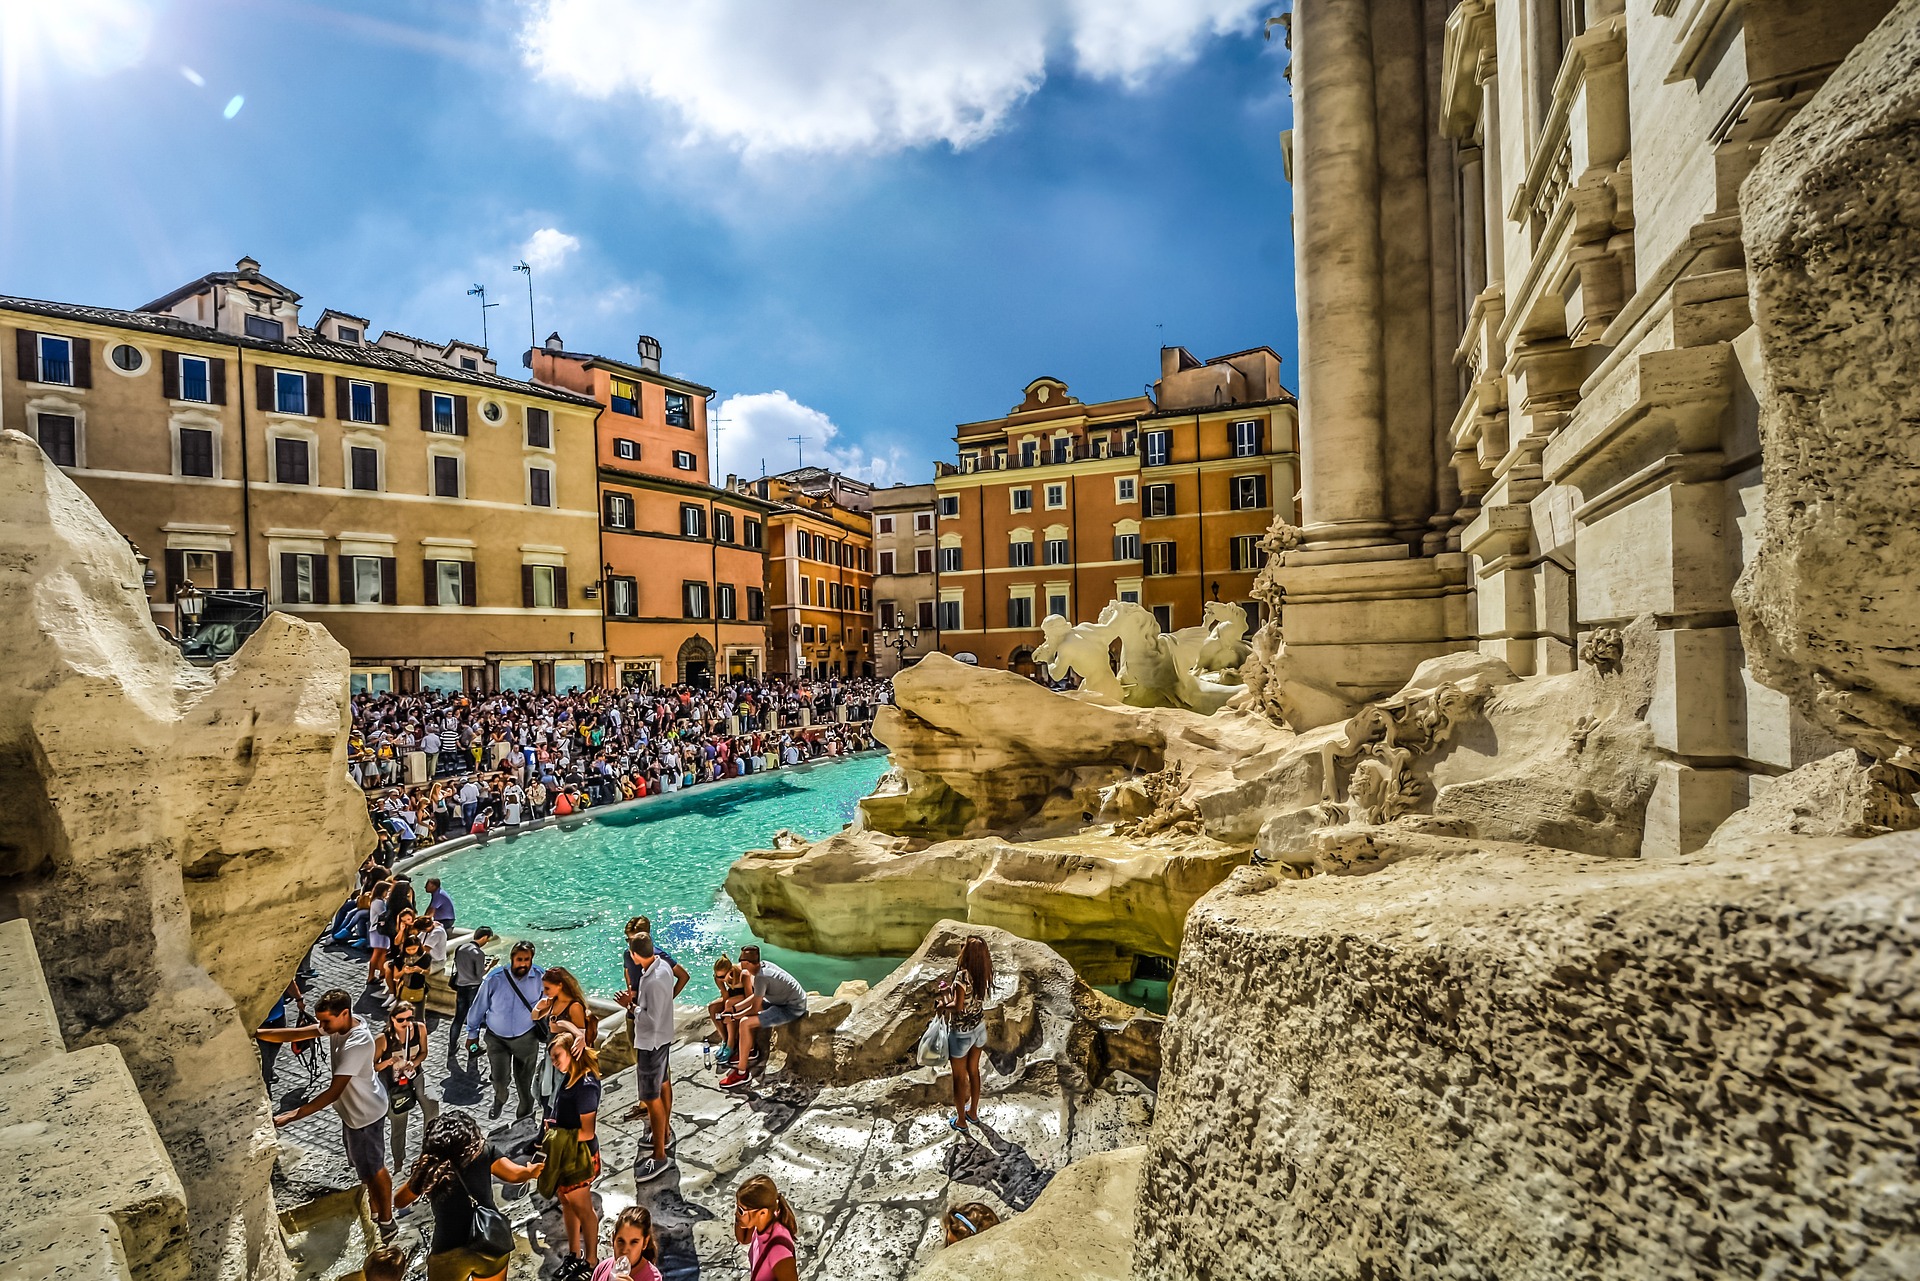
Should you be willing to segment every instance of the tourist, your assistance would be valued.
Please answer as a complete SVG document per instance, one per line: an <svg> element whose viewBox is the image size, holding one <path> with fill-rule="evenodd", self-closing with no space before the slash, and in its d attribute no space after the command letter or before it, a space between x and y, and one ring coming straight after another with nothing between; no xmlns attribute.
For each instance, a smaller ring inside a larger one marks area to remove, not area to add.
<svg viewBox="0 0 1920 1281"><path fill-rule="evenodd" d="M706 1006L714 1029L720 1040L717 1061L724 1066L733 1058L734 1022L744 1015L749 987L746 974L723 953L713 963L714 983L720 997Z"/></svg>
<svg viewBox="0 0 1920 1281"><path fill-rule="evenodd" d="M424 887L428 897L426 913L450 928L454 925L456 918L456 910L451 898L444 889L440 878L435 877L426 880Z"/></svg>
<svg viewBox="0 0 1920 1281"><path fill-rule="evenodd" d="M470 777L462 786L458 794L458 798L462 808L464 827L471 832L479 812L480 790L476 781Z"/></svg>
<svg viewBox="0 0 1920 1281"><path fill-rule="evenodd" d="M537 1040L550 1044L554 1029L560 1022L587 1029L591 1043L597 1030L597 1020L587 1005L585 995L576 977L564 967L554 966L546 969L541 977L542 995L533 1012ZM559 1075L550 1058L543 1056L536 1077L536 1097L540 1100L543 1113L550 1114L553 1100L560 1087Z"/></svg>
<svg viewBox="0 0 1920 1281"><path fill-rule="evenodd" d="M317 1025L287 1028L260 1028L255 1034L260 1040L292 1045L328 1036L333 1076L331 1084L316 1097L273 1118L278 1129L333 1105L342 1120L347 1158L367 1191L374 1223L383 1243L394 1237L392 1180L385 1163L383 1127L388 1111L388 1094L375 1070L376 1037L367 1023L352 1012L352 997L344 990L334 988L324 993L314 1007Z"/></svg>
<svg viewBox="0 0 1920 1281"><path fill-rule="evenodd" d="M414 913L408 911L401 914L394 938L395 946L389 950L387 981L390 1008L403 1004L424 1005L432 959L430 952L423 940L423 932Z"/></svg>
<svg viewBox="0 0 1920 1281"><path fill-rule="evenodd" d="M950 1246L962 1240L975 1236L1000 1223L999 1215L983 1202L972 1201L949 1209L944 1216L945 1244Z"/></svg>
<svg viewBox="0 0 1920 1281"><path fill-rule="evenodd" d="M802 1018L807 1012L805 991L796 979L776 964L762 961L759 946L749 944L740 950L740 968L746 972L748 981L747 1001L741 1017L735 1021L732 1070L718 1082L722 1088L733 1088L748 1080L748 1070L761 1057L755 1043L760 1028L771 1030Z"/></svg>
<svg viewBox="0 0 1920 1281"><path fill-rule="evenodd" d="M428 728L421 736L419 744L420 749L425 756L425 767L427 780L432 780L437 774L441 744L439 736L432 728Z"/></svg>
<svg viewBox="0 0 1920 1281"><path fill-rule="evenodd" d="M523 1166L511 1160L488 1142L470 1114L451 1110L427 1127L420 1158L395 1202L403 1209L425 1196L431 1205L434 1223L428 1257L427 1281L502 1281L514 1251L509 1229L503 1242L498 1236L505 1227L493 1195L492 1178L518 1185L541 1177L542 1161ZM476 1227L492 1228L492 1242L476 1234Z"/></svg>
<svg viewBox="0 0 1920 1281"><path fill-rule="evenodd" d="M376 1041L376 1069L388 1096L393 1168L397 1171L404 1166L407 1133L412 1113L419 1110L423 1118L423 1134L439 1114L439 1104L424 1069L428 1051L426 1028L412 1005L402 1003L389 1016L386 1029Z"/></svg>
<svg viewBox="0 0 1920 1281"><path fill-rule="evenodd" d="M444 969L447 957L449 939L447 925L436 917L421 917L416 924L417 936L427 951L431 971L438 971Z"/></svg>
<svg viewBox="0 0 1920 1281"><path fill-rule="evenodd" d="M449 1070L455 1070L457 1052L465 1033L466 1020L479 989L493 963L483 950L483 945L495 936L491 927L481 926L454 949L449 976L450 983L455 995L455 1008L449 1027L447 1062Z"/></svg>
<svg viewBox="0 0 1920 1281"><path fill-rule="evenodd" d="M393 881L382 881L373 888L367 925L367 941L369 948L367 987L371 990L384 984L387 956L391 941L388 913L394 888Z"/></svg>
<svg viewBox="0 0 1920 1281"><path fill-rule="evenodd" d="M523 939L512 946L508 966L493 969L482 982L469 1010L467 1025L469 1054L477 1053L484 1031L493 1098L489 1116L496 1119L503 1114L510 1074L517 1098L516 1121L532 1116L534 1108L532 1085L539 1048L534 1027L533 1008L542 997L541 969L533 964L534 944Z"/></svg>
<svg viewBox="0 0 1920 1281"><path fill-rule="evenodd" d="M747 1281L797 1281L796 1243L797 1223L790 1205L769 1176L762 1174L748 1178L736 1192L735 1240L748 1246Z"/></svg>
<svg viewBox="0 0 1920 1281"><path fill-rule="evenodd" d="M598 1224L590 1189L601 1168L596 1122L601 1093L595 1050L588 1044L585 1029L557 1021L548 1053L562 1080L544 1138L546 1161L539 1182L539 1192L559 1199L568 1242L569 1257L559 1270L561 1278L585 1265L590 1268L596 1263Z"/></svg>
<svg viewBox="0 0 1920 1281"><path fill-rule="evenodd" d="M591 1275L591 1281L662 1281L658 1266L659 1252L653 1229L651 1214L645 1206L633 1205L622 1210L616 1221L609 1257L601 1262Z"/></svg>
<svg viewBox="0 0 1920 1281"><path fill-rule="evenodd" d="M290 1025L296 1026L311 1023L298 974L286 988L262 1026L269 1028L284 1028ZM259 1045L264 1081L270 1093L274 1084L274 1067L280 1047L279 1042L263 1041ZM294 1010L289 1011L289 1003L293 1004Z"/></svg>
<svg viewBox="0 0 1920 1281"><path fill-rule="evenodd" d="M668 1145L671 1134L671 1088L669 1078L669 1061L674 1035L674 1000L690 978L685 970L667 956L656 951L646 919L639 916L628 924L626 968L628 988L615 998L628 1011L635 1060L637 1099L647 1109L652 1154L641 1158L635 1168L636 1182L645 1183L669 1169Z"/></svg>
<svg viewBox="0 0 1920 1281"><path fill-rule="evenodd" d="M370 1251L363 1260L360 1274L364 1281L403 1281L409 1260L408 1251L396 1245L381 1245Z"/></svg>
<svg viewBox="0 0 1920 1281"><path fill-rule="evenodd" d="M952 1067L952 1086L957 1112L947 1123L961 1135L968 1135L968 1122L980 1123L978 1110L981 1092L980 1061L986 1038L983 1010L992 982L992 964L988 947L984 939L974 934L964 941L952 976L941 987L940 1003L946 1011L948 1022L948 1054Z"/></svg>

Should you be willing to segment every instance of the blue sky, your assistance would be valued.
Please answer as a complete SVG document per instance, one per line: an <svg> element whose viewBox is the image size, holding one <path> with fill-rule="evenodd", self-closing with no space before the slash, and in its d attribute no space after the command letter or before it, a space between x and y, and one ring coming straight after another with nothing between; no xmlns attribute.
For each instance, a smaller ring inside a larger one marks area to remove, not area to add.
<svg viewBox="0 0 1920 1281"><path fill-rule="evenodd" d="M131 307L246 253L303 296L309 318L330 305L423 338L480 337L475 282L501 303L488 320L501 372L516 373L529 328L522 255L534 260L539 336L558 328L569 347L629 356L641 331L662 340L665 368L720 390L722 470L792 466L794 433L808 435L808 456L886 481L926 479L930 459L950 457L953 423L1005 413L1031 378L1051 373L1088 400L1130 394L1153 376L1162 340L1210 356L1267 342L1294 368L1293 268L1278 133L1290 123L1282 44L1260 36L1271 7L1237 0L578 0L67 0L0 6L0 292Z"/></svg>

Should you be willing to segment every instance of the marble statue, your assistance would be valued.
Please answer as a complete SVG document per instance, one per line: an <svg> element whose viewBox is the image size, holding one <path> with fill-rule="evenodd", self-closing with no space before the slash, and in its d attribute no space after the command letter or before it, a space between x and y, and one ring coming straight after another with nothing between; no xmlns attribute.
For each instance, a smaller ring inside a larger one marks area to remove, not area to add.
<svg viewBox="0 0 1920 1281"><path fill-rule="evenodd" d="M1119 700L1125 700L1121 681L1112 669L1110 658L1111 631L1102 624L1071 624L1063 615L1051 614L1042 621L1042 630L1046 640L1032 652L1034 661L1045 666L1057 677L1070 671L1079 677L1082 688Z"/></svg>

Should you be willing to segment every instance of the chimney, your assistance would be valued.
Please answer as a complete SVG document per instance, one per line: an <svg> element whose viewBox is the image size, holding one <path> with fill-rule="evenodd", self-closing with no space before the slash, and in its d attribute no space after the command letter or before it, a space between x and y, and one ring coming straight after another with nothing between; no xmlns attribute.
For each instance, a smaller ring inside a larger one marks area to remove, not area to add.
<svg viewBox="0 0 1920 1281"><path fill-rule="evenodd" d="M645 370L656 373L660 371L660 355L661 349L658 340L650 336L643 335L638 339L637 346L640 367Z"/></svg>
<svg viewBox="0 0 1920 1281"><path fill-rule="evenodd" d="M546 351L558 353L564 350L564 343L556 330L545 340L543 346Z"/></svg>

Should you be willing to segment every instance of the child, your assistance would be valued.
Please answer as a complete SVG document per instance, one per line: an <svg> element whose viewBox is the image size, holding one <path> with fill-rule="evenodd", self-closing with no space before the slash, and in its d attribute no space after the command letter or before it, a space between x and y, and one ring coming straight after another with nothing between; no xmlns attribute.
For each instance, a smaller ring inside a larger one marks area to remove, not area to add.
<svg viewBox="0 0 1920 1281"><path fill-rule="evenodd" d="M998 1225L1000 1221L996 1213L988 1205L975 1201L950 1208L944 1217L945 1243L951 1245Z"/></svg>
<svg viewBox="0 0 1920 1281"><path fill-rule="evenodd" d="M748 1281L798 1281L794 1237L798 1225L789 1204L769 1176L763 1174L750 1177L736 1192L735 1236L737 1241L748 1246Z"/></svg>
<svg viewBox="0 0 1920 1281"><path fill-rule="evenodd" d="M361 1274L365 1281L402 1281L407 1267L408 1255L405 1250L395 1245L383 1245L371 1251L364 1260Z"/></svg>
<svg viewBox="0 0 1920 1281"><path fill-rule="evenodd" d="M650 1214L646 1207L635 1205L622 1210L616 1221L610 1255L592 1272L591 1281L661 1281L661 1275L657 1268L658 1250L652 1227Z"/></svg>

